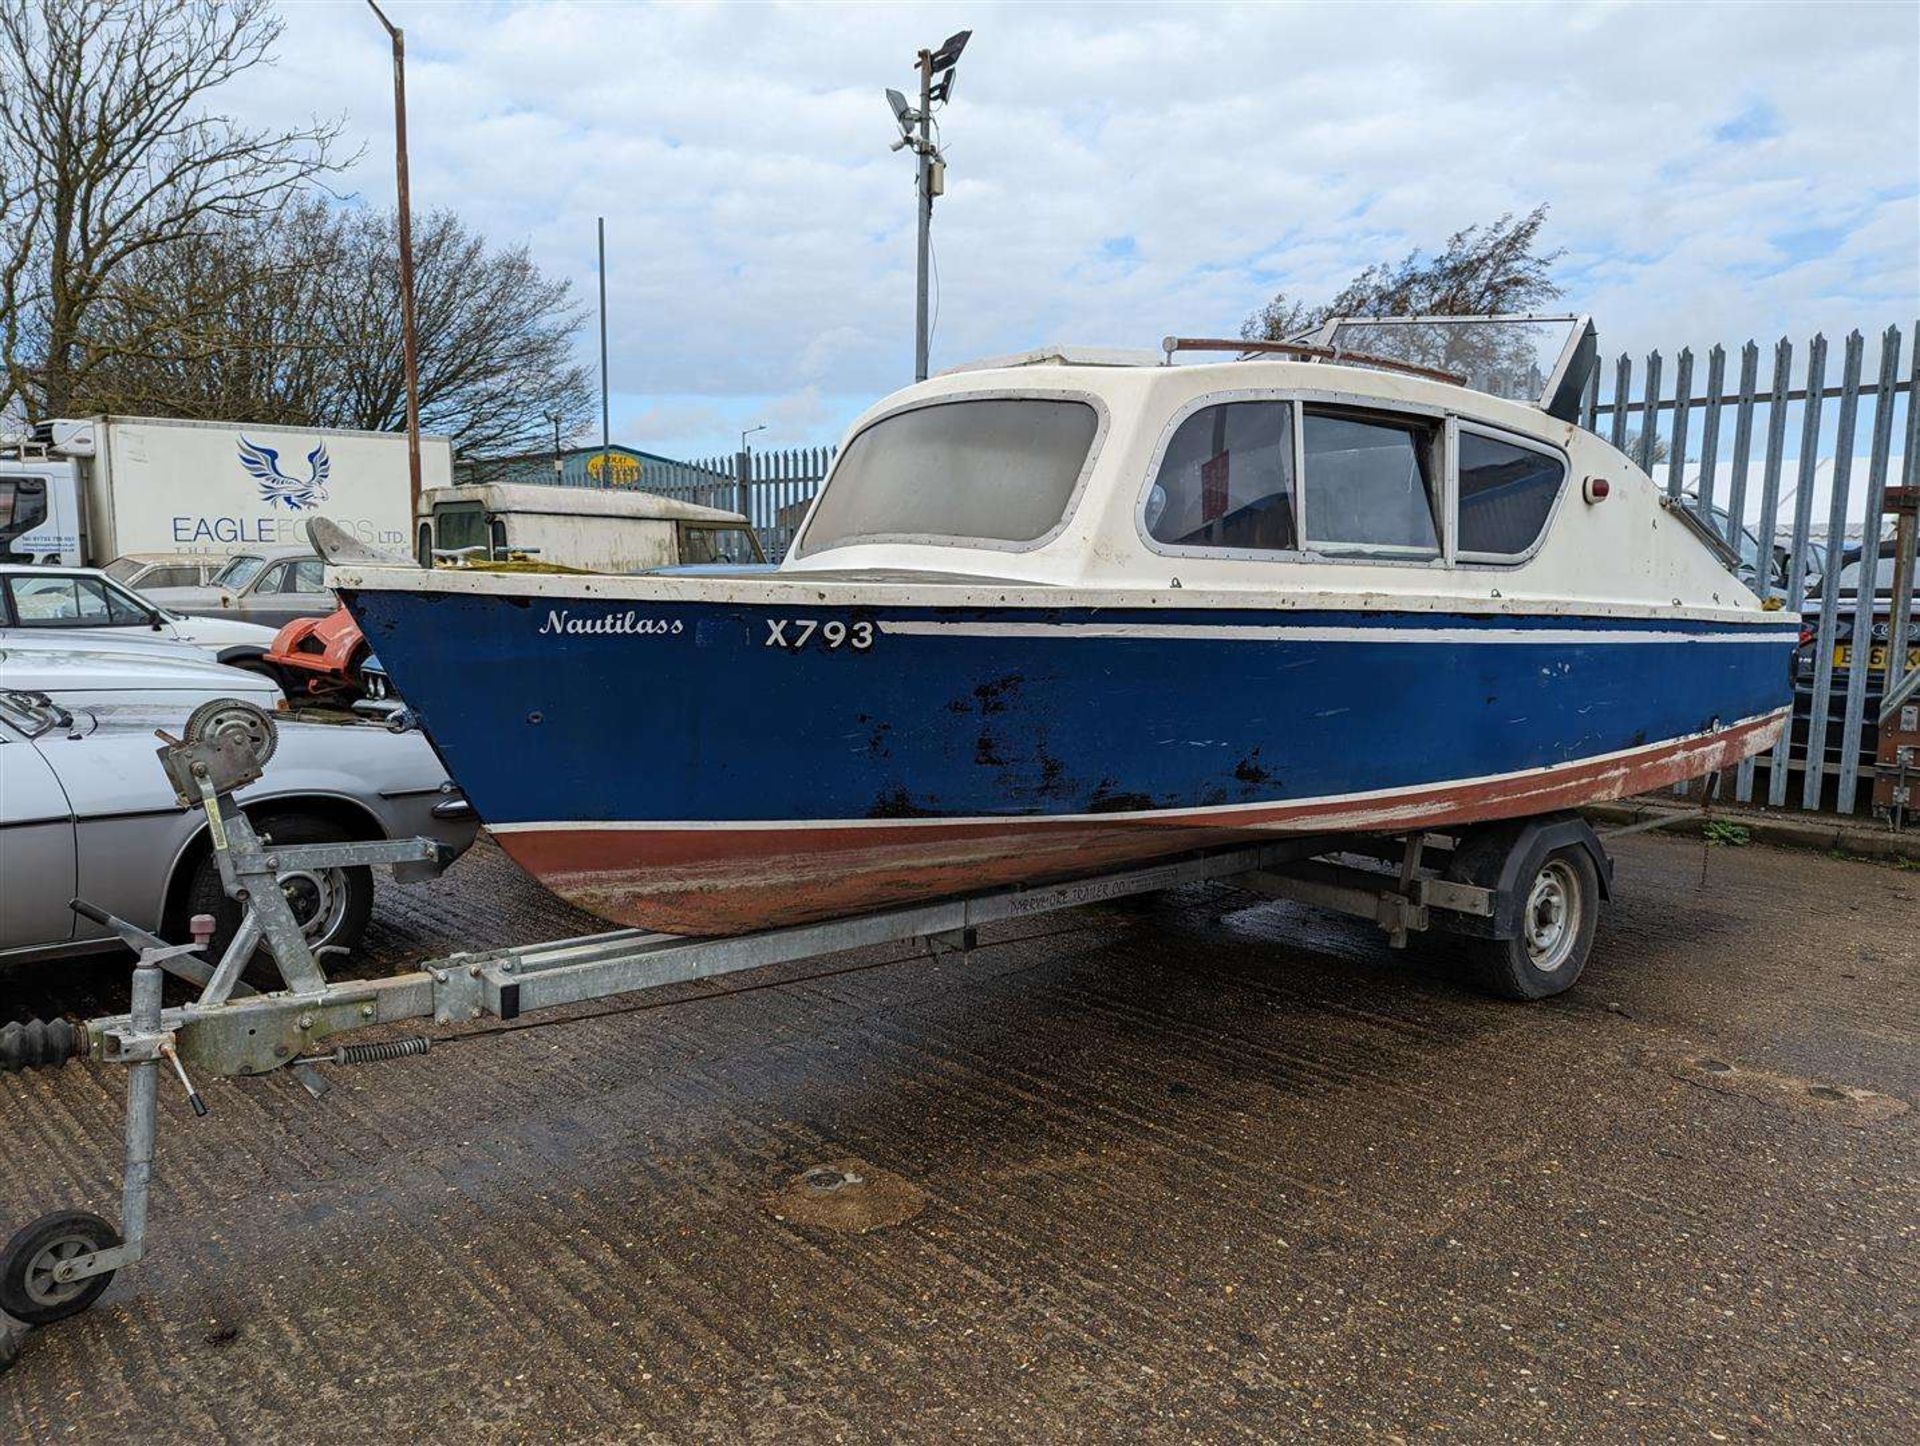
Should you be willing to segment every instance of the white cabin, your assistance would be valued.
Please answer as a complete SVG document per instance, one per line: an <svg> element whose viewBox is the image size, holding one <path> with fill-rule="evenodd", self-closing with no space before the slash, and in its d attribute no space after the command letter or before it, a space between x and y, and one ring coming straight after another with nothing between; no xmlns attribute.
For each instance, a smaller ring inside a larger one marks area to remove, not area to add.
<svg viewBox="0 0 1920 1446"><path fill-rule="evenodd" d="M1759 610L1760 602L1728 569L1708 538L1622 452L1543 405L1354 359L1246 359L1169 366L1152 354L1052 347L946 373L892 395L857 419L780 572L844 577L925 572L1076 589L1180 589L1194 606L1200 594L1260 593L1241 605L1326 605L1331 594L1426 608L1493 603L1497 610Z"/></svg>
<svg viewBox="0 0 1920 1446"><path fill-rule="evenodd" d="M424 567L463 556L503 562L513 554L586 571L624 573L684 564L747 564L765 560L744 515L641 491L503 483L434 488L422 492L417 524L416 556Z"/></svg>

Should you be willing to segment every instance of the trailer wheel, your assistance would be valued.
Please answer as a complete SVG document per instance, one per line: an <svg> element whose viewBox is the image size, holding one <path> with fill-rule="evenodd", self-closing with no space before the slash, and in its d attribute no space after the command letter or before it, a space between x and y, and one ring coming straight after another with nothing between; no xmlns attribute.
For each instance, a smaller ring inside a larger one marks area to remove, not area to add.
<svg viewBox="0 0 1920 1446"><path fill-rule="evenodd" d="M1545 855L1530 879L1521 881L1519 928L1514 938L1486 940L1481 960L1486 987L1506 998L1533 1001L1560 993L1575 984L1588 961L1602 899L1598 874L1589 851L1577 845L1560 848Z"/></svg>
<svg viewBox="0 0 1920 1446"><path fill-rule="evenodd" d="M54 1279L54 1271L63 1261L121 1245L120 1235L107 1220L85 1211L59 1211L44 1216L15 1233L0 1254L0 1309L28 1325L47 1325L86 1310L108 1287L115 1272L109 1271L67 1283Z"/></svg>

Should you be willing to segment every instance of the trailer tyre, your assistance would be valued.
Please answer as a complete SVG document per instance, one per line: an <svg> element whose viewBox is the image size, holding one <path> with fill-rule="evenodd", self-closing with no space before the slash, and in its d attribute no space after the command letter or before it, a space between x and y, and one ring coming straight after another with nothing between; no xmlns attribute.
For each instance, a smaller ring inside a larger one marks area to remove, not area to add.
<svg viewBox="0 0 1920 1446"><path fill-rule="evenodd" d="M0 1254L0 1308L24 1323L37 1326L53 1323L86 1310L106 1289L115 1274L112 1270L71 1282L58 1282L53 1273L62 1261L120 1245L122 1241L112 1223L86 1211L62 1211L45 1215L14 1234Z"/></svg>
<svg viewBox="0 0 1920 1446"><path fill-rule="evenodd" d="M1574 844L1545 854L1529 879L1522 880L1519 930L1514 938L1485 940L1481 959L1484 984L1494 993L1515 1000L1535 1000L1558 994L1574 985L1587 963L1597 925L1602 896L1597 869L1588 849Z"/></svg>

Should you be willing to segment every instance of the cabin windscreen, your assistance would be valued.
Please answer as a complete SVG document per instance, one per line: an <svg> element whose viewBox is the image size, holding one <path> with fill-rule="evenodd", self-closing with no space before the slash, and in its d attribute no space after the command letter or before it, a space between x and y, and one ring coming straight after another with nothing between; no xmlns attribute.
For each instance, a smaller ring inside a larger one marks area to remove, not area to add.
<svg viewBox="0 0 1920 1446"><path fill-rule="evenodd" d="M894 413L866 427L843 449L796 550L803 556L855 542L901 540L1016 546L1036 543L1060 526L1091 451L1100 421L1094 406L1082 401L1046 398L983 398L939 403Z"/></svg>
<svg viewBox="0 0 1920 1446"><path fill-rule="evenodd" d="M1474 390L1537 406L1561 420L1577 421L1579 400L1598 357L1593 325L1583 317L1488 317L1336 318L1317 335L1319 343L1339 351L1379 357L1453 374Z"/></svg>
<svg viewBox="0 0 1920 1446"><path fill-rule="evenodd" d="M487 549L488 540L484 506L478 502L437 503L432 509L435 550L442 552L473 548ZM425 565L432 565L430 558Z"/></svg>
<svg viewBox="0 0 1920 1446"><path fill-rule="evenodd" d="M703 526L682 523L679 529L679 563L698 565L726 564L741 565L760 563L765 560L750 529L738 526Z"/></svg>

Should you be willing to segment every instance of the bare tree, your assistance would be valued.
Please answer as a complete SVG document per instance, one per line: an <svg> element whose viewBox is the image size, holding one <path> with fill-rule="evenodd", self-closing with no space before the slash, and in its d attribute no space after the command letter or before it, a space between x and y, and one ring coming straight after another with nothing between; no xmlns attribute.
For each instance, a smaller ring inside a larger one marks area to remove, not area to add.
<svg viewBox="0 0 1920 1446"><path fill-rule="evenodd" d="M587 421L594 401L590 380L575 355L575 338L584 316L567 279L545 277L524 245L493 249L451 212L439 211L414 219L413 236L421 426L453 437L457 450L478 455L537 446L550 437L556 416L563 434L574 432ZM405 384L399 306L396 216L362 213L349 229L340 273L324 289L320 325L340 339L343 357L352 361L339 372L335 424L397 430L405 422Z"/></svg>
<svg viewBox="0 0 1920 1446"><path fill-rule="evenodd" d="M113 299L97 311L102 357L83 394L87 409L399 431L406 419L395 217L342 208L310 195L269 218L225 225L195 242L154 248L132 266ZM435 213L414 221L422 428L450 435L463 453L505 452L545 442L558 416L563 433L579 428L591 413L593 391L573 349L582 314L566 280L544 277L523 247L493 249L451 213Z"/></svg>
<svg viewBox="0 0 1920 1446"><path fill-rule="evenodd" d="M1337 316L1481 315L1526 312L1563 294L1551 277L1551 267L1565 252L1539 253L1536 245L1549 208L1544 203L1518 219L1509 212L1490 224L1471 226L1453 234L1441 254L1428 258L1416 249L1396 264L1368 266L1331 300L1315 306L1281 292L1242 325L1241 337L1251 340L1291 340Z"/></svg>
<svg viewBox="0 0 1920 1446"><path fill-rule="evenodd" d="M347 255L349 220L316 194L297 198L269 218L219 225L205 237L152 247L133 258L90 319L88 342L98 356L75 400L83 411L305 424L341 410L339 374L346 364L339 339L317 323Z"/></svg>
<svg viewBox="0 0 1920 1446"><path fill-rule="evenodd" d="M288 130L255 129L208 107L223 84L267 62L282 29L265 0L0 0L0 336L5 370L0 379L0 411L12 405L45 417L72 410L110 354L92 324L137 263L150 253L205 240L220 226L272 216L307 182L333 169L340 123L318 121ZM113 337L137 351L156 341L152 330L129 339L123 328L135 315L162 332L183 320L137 306L123 309Z"/></svg>

